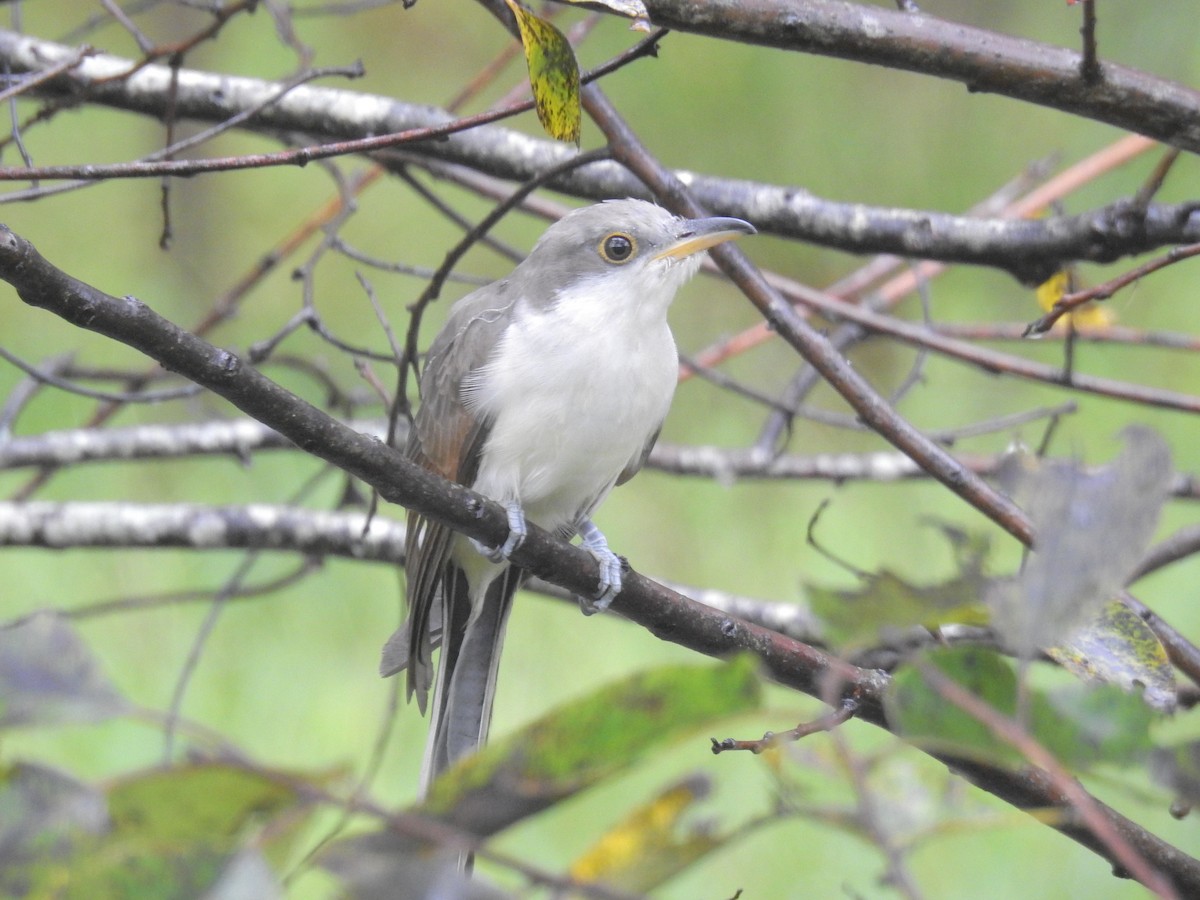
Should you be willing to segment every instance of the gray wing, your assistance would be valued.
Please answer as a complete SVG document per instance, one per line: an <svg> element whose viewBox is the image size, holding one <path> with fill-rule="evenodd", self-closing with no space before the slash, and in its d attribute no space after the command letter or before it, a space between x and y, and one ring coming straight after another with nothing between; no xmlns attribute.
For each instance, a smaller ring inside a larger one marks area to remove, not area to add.
<svg viewBox="0 0 1200 900"><path fill-rule="evenodd" d="M559 536L565 540L570 540L577 534L579 527L585 519L589 519L595 510L614 487L619 486L630 480L643 466L661 431L662 422L647 439L639 454L632 458L615 480L595 495L587 498L577 511L574 522L559 529Z"/></svg>
<svg viewBox="0 0 1200 900"><path fill-rule="evenodd" d="M644 465L661 432L662 422L647 439L639 456L631 460L617 478L616 486L622 485L631 479Z"/></svg>
<svg viewBox="0 0 1200 900"><path fill-rule="evenodd" d="M486 362L507 323L515 297L510 296L506 282L496 282L458 301L431 347L420 383L422 400L406 447L407 458L453 482L470 486L474 481L491 422L468 409L462 402L462 379ZM409 616L407 627L408 655L398 654L390 665L385 655L384 674L392 674L407 663L407 690L410 698L415 694L424 713L434 671L431 660L439 629L438 601L454 536L452 530L410 510L408 517L407 593Z"/></svg>

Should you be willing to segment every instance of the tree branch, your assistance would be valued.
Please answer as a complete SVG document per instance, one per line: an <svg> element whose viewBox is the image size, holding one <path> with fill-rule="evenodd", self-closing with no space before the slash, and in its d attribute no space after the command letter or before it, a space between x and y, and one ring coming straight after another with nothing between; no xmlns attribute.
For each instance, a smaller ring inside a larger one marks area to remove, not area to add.
<svg viewBox="0 0 1200 900"><path fill-rule="evenodd" d="M244 550L289 552L312 558L335 557L400 566L406 565L406 528L404 522L357 510L318 510L266 504L215 506L200 504L148 504L128 502L0 502L0 547L39 547L57 550L91 548L136 549L185 548L196 551ZM680 593L698 598L704 605L809 643L816 641L819 627L806 607L657 579L661 584ZM541 578L531 578L522 589L577 605L570 592ZM196 599L211 599L200 591Z"/></svg>
<svg viewBox="0 0 1200 900"><path fill-rule="evenodd" d="M135 299L112 297L58 270L37 253L31 243L0 227L0 279L9 282L27 304L47 310L77 326L117 340L147 354L167 368L202 384L305 449L373 485L387 500L409 506L474 538L496 544L508 528L503 508L470 491L442 480L409 463L400 453L337 422L224 351L182 330ZM858 717L887 729L882 697L889 680L884 672L859 668L806 644L688 599L630 570L612 609L664 639L720 659L742 651L755 654L771 677L785 685L825 700L853 697L858 702ZM1113 858L1088 830L1076 824L1069 804L1042 771L1033 769L1012 773L946 757L938 757L992 793L1023 809L1058 809L1064 813L1055 827L1107 858ZM594 590L597 574L594 557L531 525L526 541L513 557L513 562L580 594ZM1200 864L1102 804L1099 811L1125 833L1130 844L1171 878L1183 895L1200 895Z"/></svg>
<svg viewBox="0 0 1200 900"><path fill-rule="evenodd" d="M728 244L710 249L712 257L777 332L835 389L867 425L917 462L929 474L1025 544L1033 542L1032 524L1012 501L955 461L946 451L901 417L822 335L800 317L737 247ZM587 85L583 91L584 106L605 131L614 156L642 178L664 204L676 212L694 217L704 213L689 189L652 157L596 85Z"/></svg>
<svg viewBox="0 0 1200 900"><path fill-rule="evenodd" d="M1200 242L1200 218L1196 203L1154 204L1120 201L1084 214L1031 221L950 215L936 211L895 209L829 201L794 188L680 171L675 173L711 212L748 218L761 230L854 253L885 253L997 267L1029 283L1040 281L1069 261L1107 262L1163 246ZM101 54L80 59L76 49L0 29L0 61L16 73L35 73L26 96L72 97L160 118L169 115L219 123L255 111L239 126L271 135L305 133L320 142L303 151L280 154L275 163L292 165L324 151L324 143L447 127L457 120L444 110L346 90L302 85L283 93L275 82L149 64L116 81L134 65L128 60ZM575 149L496 126L484 126L440 140L405 146L409 160L415 156L456 163L512 181L527 181L573 157ZM643 185L618 164L599 161L551 182L555 189L580 197L649 196ZM104 171L86 164L58 169L0 167L0 180L44 179L57 172L59 177L101 177ZM178 174L204 171L210 160L177 161ZM254 156L246 164L262 165L264 159ZM59 73L45 78L47 67Z"/></svg>
<svg viewBox="0 0 1200 900"><path fill-rule="evenodd" d="M186 548L196 550L281 550L313 556L331 556L404 565L404 524L358 511L326 511L276 505L213 506L202 504L145 504L126 502L65 502L31 501L18 503L0 502L0 546L26 546L53 549L82 548Z"/></svg>
<svg viewBox="0 0 1200 900"><path fill-rule="evenodd" d="M876 6L829 0L808 0L801 4L779 0L741 0L735 3L696 3L691 0L645 0L652 21L658 26L724 39L863 62L962 82L970 91L994 93L1117 126L1193 152L1200 152L1200 93L1182 85L1134 69L1110 63L1099 63L1097 80L1082 78L1083 56L1077 51L979 29L920 13L896 12Z"/></svg>

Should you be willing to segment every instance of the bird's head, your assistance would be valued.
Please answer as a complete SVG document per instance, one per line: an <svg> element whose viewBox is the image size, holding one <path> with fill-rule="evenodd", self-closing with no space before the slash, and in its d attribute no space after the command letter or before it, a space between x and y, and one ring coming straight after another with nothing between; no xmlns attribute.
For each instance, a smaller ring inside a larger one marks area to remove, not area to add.
<svg viewBox="0 0 1200 900"><path fill-rule="evenodd" d="M721 242L756 232L753 226L741 219L725 217L681 218L654 204L635 199L613 200L573 211L549 227L514 275L527 281L530 296L560 299L574 286L583 285L615 298L628 297L639 303L656 302L668 306L678 288L694 274L700 265L700 252Z"/></svg>

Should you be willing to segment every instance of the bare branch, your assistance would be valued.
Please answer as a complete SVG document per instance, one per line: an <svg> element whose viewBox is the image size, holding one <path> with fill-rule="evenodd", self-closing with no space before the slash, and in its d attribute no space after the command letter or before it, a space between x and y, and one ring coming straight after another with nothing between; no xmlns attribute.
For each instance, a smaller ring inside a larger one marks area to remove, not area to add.
<svg viewBox="0 0 1200 900"><path fill-rule="evenodd" d="M246 366L235 357L178 328L136 300L112 297L55 269L25 241L6 229L0 232L0 277L13 285L26 303L49 310L74 324L128 344L216 392L309 451L368 481L386 498L413 507L477 539L497 543L508 529L503 509L463 488L448 484L407 462L401 454L340 424ZM859 701L857 717L886 728L881 699L888 680L884 673L855 667L816 648L687 599L631 570L611 609L665 638L710 656L723 657L739 652L753 652L776 681L822 699L853 697ZM591 554L557 540L531 524L526 542L513 556L513 562L552 579L577 594L594 589L597 566ZM1071 801L1059 794L1053 781L1034 768L1014 774L965 760L942 759L985 789L1021 808L1069 809ZM1185 895L1200 894L1200 864L1100 803L1097 812L1112 822L1141 854L1155 860ZM1066 815L1055 827L1111 860L1108 849Z"/></svg>
<svg viewBox="0 0 1200 900"><path fill-rule="evenodd" d="M94 102L161 118L172 109L180 117L220 123L256 109L256 114L241 126L274 135L283 132L316 135L322 143L253 159L185 160L163 165L187 173L255 164L302 164L316 157L389 146L425 135L454 133L445 140L427 141L409 149L431 159L454 162L511 181L527 181L573 157L574 149L495 126L476 127L441 110L345 90L302 85L281 96L278 83L180 69L174 94L171 68L149 64L122 81L111 77L129 71L130 61L98 54L37 85L39 96L87 96ZM886 253L998 267L1034 283L1068 262L1078 260L1105 262L1164 246L1200 242L1200 222L1195 203L1143 205L1127 200L1080 215L1035 221L990 219L828 201L791 187L709 177L682 170L675 173L709 211L748 218L763 230L857 253ZM553 180L553 188L581 197L649 196L643 185L618 164L600 161ZM72 48L0 30L0 59L17 72L40 72L78 55ZM0 179L44 177L57 170L0 168ZM161 174L155 168L108 170L138 177ZM86 167L75 166L59 174L84 175ZM895 13L904 20L917 17Z"/></svg>
<svg viewBox="0 0 1200 900"><path fill-rule="evenodd" d="M0 546L27 546L54 549L77 548L157 548L180 547L198 550L284 550L317 556L339 556L367 561L404 564L404 525L360 512L330 512L264 504L225 507L196 504L152 505L122 502L65 502L30 501L19 503L0 502Z"/></svg>
<svg viewBox="0 0 1200 900"><path fill-rule="evenodd" d="M951 22L922 13L894 12L877 6L818 0L797 4L780 0L745 0L736 4L701 4L685 0L646 0L653 22L671 29L783 49L849 59L959 81L972 91L995 93L1115 125L1197 153L1200 149L1200 93L1173 82L1112 63L1099 63L1099 82L1080 78L1084 59L1079 52Z"/></svg>

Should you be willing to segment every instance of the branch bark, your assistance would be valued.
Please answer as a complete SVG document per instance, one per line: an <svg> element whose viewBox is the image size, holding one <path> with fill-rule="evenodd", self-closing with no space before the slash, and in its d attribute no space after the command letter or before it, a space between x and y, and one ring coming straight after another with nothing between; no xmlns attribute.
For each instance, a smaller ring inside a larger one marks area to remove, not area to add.
<svg viewBox="0 0 1200 900"><path fill-rule="evenodd" d="M18 503L0 502L0 546L28 546L52 549L83 548L185 548L197 550L284 550L311 556L334 556L404 565L404 524L359 512L333 512L274 505L214 506L199 504L147 504L124 502L66 502L31 501Z"/></svg>
<svg viewBox="0 0 1200 900"><path fill-rule="evenodd" d="M959 24L922 13L910 13L836 0L808 0L800 4L783 0L740 0L736 3L696 3L689 0L645 0L652 21L657 25L717 38L874 64L958 81L974 92L989 92L1092 119L1158 139L1191 152L1200 152L1200 92L1138 70L1109 63L1099 63L1095 80L1083 77L1083 56L1077 51Z"/></svg>
<svg viewBox="0 0 1200 900"><path fill-rule="evenodd" d="M950 215L939 211L898 209L829 201L793 187L714 177L680 170L674 173L711 212L748 218L765 231L855 253L883 253L996 267L1034 284L1070 261L1108 262L1163 246L1200 242L1200 221L1196 203L1154 204L1120 201L1083 214L1032 221ZM33 73L26 96L86 101L160 118L174 116L218 123L256 111L237 126L275 136L305 134L318 143L359 139L419 129L444 127L455 118L443 110L347 90L301 85L285 92L274 82L148 64L122 79L135 65L129 60L101 54L80 58L77 49L0 29L0 60L15 73ZM527 181L573 157L575 149L494 125L477 127L441 140L405 145L404 152L379 154L382 164L396 166L427 159L458 164L511 181ZM649 195L642 183L616 162L596 162L551 182L554 189L588 199ZM105 167L83 164L77 166L21 168L0 166L0 180L114 177ZM1148 77L1147 90L1158 85L1170 96L1169 85ZM195 161L195 172L204 171L209 161ZM138 173L126 165L120 171L127 177ZM704 4L687 4L689 9L703 10ZM19 190L9 200L26 196Z"/></svg>
<svg viewBox="0 0 1200 900"><path fill-rule="evenodd" d="M29 242L0 226L0 279L12 284L24 302L51 312L76 326L120 341L214 392L306 450L372 485L385 499L417 509L474 538L496 545L507 532L506 514L499 505L413 466L399 452L342 424L271 381L236 357L179 328L134 298L115 298L62 272L40 256ZM778 682L824 700L854 698L859 718L888 729L882 698L890 680L884 672L856 667L805 643L693 601L631 570L611 609L662 638L718 659L748 651L761 660L767 673ZM988 791L1022 809L1058 809L1056 828L1115 863L1110 851L1074 819L1070 803L1040 769L1008 772L947 757L937 757ZM577 594L593 591L597 580L595 559L588 553L531 526L527 540L514 555L513 562ZM1171 879L1185 896L1200 896L1200 864L1108 807L1100 806L1102 813L1144 857Z"/></svg>

